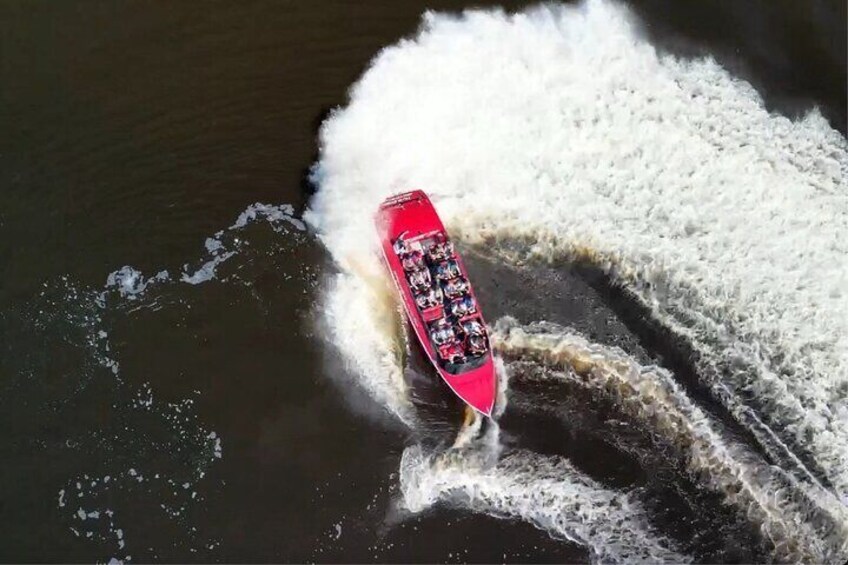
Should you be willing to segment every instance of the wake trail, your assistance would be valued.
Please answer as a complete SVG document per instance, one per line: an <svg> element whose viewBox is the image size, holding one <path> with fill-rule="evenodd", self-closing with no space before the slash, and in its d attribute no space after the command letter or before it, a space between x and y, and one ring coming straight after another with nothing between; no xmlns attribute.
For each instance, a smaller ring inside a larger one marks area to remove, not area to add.
<svg viewBox="0 0 848 565"><path fill-rule="evenodd" d="M621 409L674 446L685 459L688 470L704 484L717 492L754 522L778 559L813 562L836 561L848 555L848 511L830 492L814 482L803 483L776 467L770 466L748 448L723 434L700 408L692 402L667 371L656 366L642 367L620 350L590 343L582 337L553 324L537 323L521 327L514 319L506 318L498 321L492 336L493 345L508 363L513 360L536 363L549 369L544 375L553 379L571 379L583 386L598 390L611 397Z"/></svg>
<svg viewBox="0 0 848 565"><path fill-rule="evenodd" d="M546 457L523 450L511 451L493 463L485 448L476 452L474 448L456 449L429 456L417 445L404 451L400 467L400 486L406 508L414 512L421 511L440 501L495 516L524 520L555 536L581 544L589 550L594 562L628 563L637 562L659 562L678 563L691 562L690 558L674 550L671 542L654 532L650 526L644 509L634 494L605 488L578 470L562 457Z"/></svg>

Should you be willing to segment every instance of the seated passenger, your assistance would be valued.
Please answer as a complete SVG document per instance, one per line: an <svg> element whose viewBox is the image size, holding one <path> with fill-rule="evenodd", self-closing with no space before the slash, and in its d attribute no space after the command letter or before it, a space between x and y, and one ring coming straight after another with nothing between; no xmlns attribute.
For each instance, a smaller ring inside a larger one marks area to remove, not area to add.
<svg viewBox="0 0 848 565"><path fill-rule="evenodd" d="M401 256L409 251L406 244L402 237L398 237L395 241L393 245L393 249L397 256Z"/></svg>
<svg viewBox="0 0 848 565"><path fill-rule="evenodd" d="M437 305L442 300L436 290L431 288L421 293L416 295L415 300L419 309L424 310Z"/></svg>
<svg viewBox="0 0 848 565"><path fill-rule="evenodd" d="M456 278L460 276L460 272L459 267L455 261L450 260L440 263L436 268L436 276L439 280L444 281Z"/></svg>
<svg viewBox="0 0 848 565"><path fill-rule="evenodd" d="M481 336L485 335L485 329L478 319L474 319L465 321L461 324L461 328L463 332L466 336L470 336L477 335Z"/></svg>
<svg viewBox="0 0 848 565"><path fill-rule="evenodd" d="M436 236L435 241L428 250L428 255L432 262L438 262L450 258L453 254L453 247L451 242L447 240L443 233Z"/></svg>
<svg viewBox="0 0 848 565"><path fill-rule="evenodd" d="M484 354L487 350L487 346L485 338L483 336L474 334L469 336L466 343L469 353L473 355L480 355Z"/></svg>
<svg viewBox="0 0 848 565"><path fill-rule="evenodd" d="M460 318L472 313L476 312L476 304L473 298L469 296L465 296L452 302L450 305L450 311L453 316Z"/></svg>
<svg viewBox="0 0 848 565"><path fill-rule="evenodd" d="M467 282L463 277L458 277L448 281L444 285L444 292L447 297L452 299L460 296L468 292L469 287Z"/></svg>
<svg viewBox="0 0 848 565"><path fill-rule="evenodd" d="M413 250L401 257L401 263L404 270L409 271L424 269L425 267L423 255L420 251Z"/></svg>
<svg viewBox="0 0 848 565"><path fill-rule="evenodd" d="M412 271L408 276L409 283L415 292L422 292L431 287L431 277L429 271L426 269L419 269L421 270Z"/></svg>
<svg viewBox="0 0 848 565"><path fill-rule="evenodd" d="M431 328L430 337L437 346L447 345L456 341L456 337L453 329L448 322L443 319L434 324Z"/></svg>
<svg viewBox="0 0 848 565"><path fill-rule="evenodd" d="M462 346L458 343L454 343L443 346L439 348L439 354L442 359L448 362L456 364L461 364L466 361Z"/></svg>

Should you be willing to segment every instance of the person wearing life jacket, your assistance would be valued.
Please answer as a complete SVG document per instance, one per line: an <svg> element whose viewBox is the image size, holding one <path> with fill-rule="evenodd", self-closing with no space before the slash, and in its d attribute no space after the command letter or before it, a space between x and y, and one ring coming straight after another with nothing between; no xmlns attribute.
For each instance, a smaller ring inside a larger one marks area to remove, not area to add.
<svg viewBox="0 0 848 565"><path fill-rule="evenodd" d="M436 345L440 347L452 343L456 341L456 338L454 330L446 320L442 319L432 326L430 334L431 338Z"/></svg>
<svg viewBox="0 0 848 565"><path fill-rule="evenodd" d="M468 338L466 342L467 348L470 354L475 355L482 355L487 351L487 347L486 340L483 336L475 334L471 334Z"/></svg>
<svg viewBox="0 0 848 565"><path fill-rule="evenodd" d="M459 267L455 261L450 260L441 262L436 268L436 278L442 281L445 281L459 277L461 273L460 272Z"/></svg>
<svg viewBox="0 0 848 565"><path fill-rule="evenodd" d="M457 277L446 282L443 289L446 296L451 299L456 298L468 292L469 285L464 277Z"/></svg>
<svg viewBox="0 0 848 565"><path fill-rule="evenodd" d="M414 250L401 256L401 262L402 266L405 271L411 271L424 269L425 267L423 254L420 251Z"/></svg>
<svg viewBox="0 0 848 565"><path fill-rule="evenodd" d="M463 333L467 336L475 336L473 335L484 336L485 334L485 329L478 319L473 319L462 322L461 327Z"/></svg>
<svg viewBox="0 0 848 565"><path fill-rule="evenodd" d="M455 300L450 305L450 310L452 315L458 318L460 318L477 311L475 300L470 296L465 296L465 297Z"/></svg>
<svg viewBox="0 0 848 565"><path fill-rule="evenodd" d="M419 269L409 273L408 278L410 285L415 292L422 292L431 287L432 280L429 271L426 269Z"/></svg>

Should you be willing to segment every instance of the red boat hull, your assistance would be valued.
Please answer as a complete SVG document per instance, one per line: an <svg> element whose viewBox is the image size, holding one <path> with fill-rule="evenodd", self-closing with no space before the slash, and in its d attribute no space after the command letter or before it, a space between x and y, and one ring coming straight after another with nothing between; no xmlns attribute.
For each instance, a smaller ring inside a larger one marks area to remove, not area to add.
<svg viewBox="0 0 848 565"><path fill-rule="evenodd" d="M453 310L448 301L444 301L435 306L422 310L416 303L416 295L407 277L409 271L405 270L395 246L399 238L411 246L425 244L441 234L448 237L444 227L429 199L423 191L414 191L390 197L380 207L376 216L376 224L381 241L384 258L395 283L408 318L425 353L441 377L448 385L465 403L486 416L490 416L494 405L496 394L496 377L493 359L485 334L486 352L469 358L473 360L463 364L448 364L440 354L438 347L432 339L428 324L438 324L442 318L456 322L457 318L449 315ZM450 258L458 265L463 280L467 281L467 273L459 255L454 252ZM477 304L476 311L460 320L477 319L485 327L481 312ZM462 296L471 296L474 305L477 300L469 283Z"/></svg>

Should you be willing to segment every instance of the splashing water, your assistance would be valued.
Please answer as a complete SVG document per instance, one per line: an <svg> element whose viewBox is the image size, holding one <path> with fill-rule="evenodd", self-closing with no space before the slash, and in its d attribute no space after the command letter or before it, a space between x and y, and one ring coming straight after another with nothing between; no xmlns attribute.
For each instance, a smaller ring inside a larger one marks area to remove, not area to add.
<svg viewBox="0 0 848 565"><path fill-rule="evenodd" d="M700 477L711 488L721 493L728 503L736 506L761 527L761 533L774 547L774 552L781 560L831 561L848 554L848 510L827 490L816 483L800 483L791 476L767 464L743 446L719 431L703 411L691 401L667 371L654 366L643 368L619 350L596 345L553 324L532 324L524 328L510 318L499 320L492 336L493 344L508 359L528 360L553 368L550 378L569 378L569 373L585 386L597 389L609 395L628 413L677 447L686 459L690 472Z"/></svg>
<svg viewBox="0 0 848 565"><path fill-rule="evenodd" d="M673 550L669 541L653 533L647 521L645 511L634 495L606 489L577 470L563 458L544 457L525 451L510 452L492 465L472 451L454 450L435 456L428 456L417 446L405 450L401 463L401 490L407 509L419 511L440 500L497 516L523 519L552 534L581 544L589 548L596 560L618 562L690 562L688 558Z"/></svg>
<svg viewBox="0 0 848 565"><path fill-rule="evenodd" d="M460 19L429 15L418 38L385 51L352 91L349 108L335 114L322 128L322 156L315 174L321 187L308 216L335 257L372 252L371 212L383 197L408 186L425 186L454 232L474 241L507 235L526 239L523 255L582 257L597 262L696 345L710 361L728 370L717 378L738 395L746 391L774 410L767 418L784 436L807 449L841 495L848 491L848 414L845 404L848 355L848 301L844 295L846 249L839 234L848 228L844 181L848 167L845 140L815 112L799 122L768 114L754 91L709 60L684 61L658 54L637 35L625 10L603 2L591 2L580 8L544 9L508 17L499 13L470 12Z"/></svg>
<svg viewBox="0 0 848 565"><path fill-rule="evenodd" d="M666 414L669 428L688 427L690 465L705 465L707 483L719 491L731 485L733 503L751 510L780 555L832 556L844 551L848 478L848 308L845 234L848 230L848 144L815 110L797 122L767 112L757 92L709 59L685 60L655 52L625 8L603 0L593 0L578 6L536 8L522 13L469 11L460 16L428 14L417 36L384 50L350 92L350 104L327 119L321 130L321 157L313 172L320 189L305 216L341 268L336 283L328 288L329 323L337 338L372 322L366 338L338 342L366 388L376 390L403 374L390 326L373 323L381 313L372 307L369 277L381 276L371 215L383 198L409 188L425 188L453 236L497 250L504 260L587 261L599 267L698 352L698 375L784 469L773 471L701 423L702 414L677 391L665 373L655 372L650 386L676 403ZM391 393L372 394L389 407L401 404L399 383ZM463 477L446 468L442 491ZM786 488L770 499L769 480ZM366 277L351 264L375 266ZM746 479L750 464L764 473Z"/></svg>

